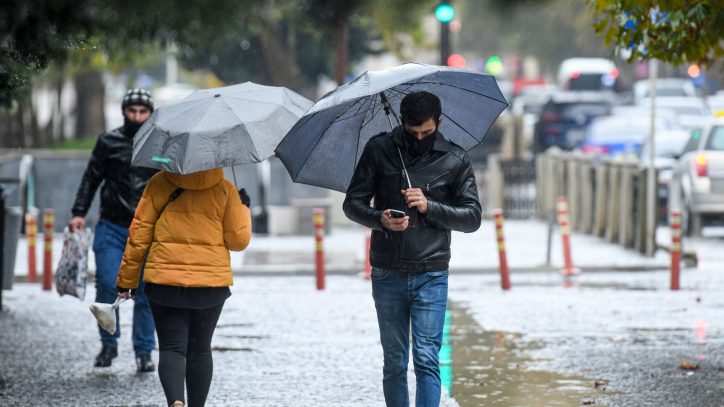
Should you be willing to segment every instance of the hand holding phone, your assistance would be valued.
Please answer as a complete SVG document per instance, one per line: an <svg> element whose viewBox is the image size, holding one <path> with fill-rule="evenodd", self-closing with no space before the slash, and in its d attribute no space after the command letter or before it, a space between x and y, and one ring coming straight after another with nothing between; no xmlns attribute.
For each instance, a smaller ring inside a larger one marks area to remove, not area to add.
<svg viewBox="0 0 724 407"><path fill-rule="evenodd" d="M394 209L389 209L390 216L393 218L404 218L406 215L407 214L403 211L398 210Z"/></svg>
<svg viewBox="0 0 724 407"><path fill-rule="evenodd" d="M409 218L404 211L396 210L392 209L388 209L382 212L381 219L382 224L385 229L398 232L404 231L408 227L409 223Z"/></svg>

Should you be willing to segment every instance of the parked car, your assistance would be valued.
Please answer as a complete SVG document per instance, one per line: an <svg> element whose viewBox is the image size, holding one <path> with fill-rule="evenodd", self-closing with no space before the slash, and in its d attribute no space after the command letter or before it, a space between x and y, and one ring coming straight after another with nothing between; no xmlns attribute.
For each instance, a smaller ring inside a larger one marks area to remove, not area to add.
<svg viewBox="0 0 724 407"><path fill-rule="evenodd" d="M610 91L615 89L617 80L619 75L619 71L611 60L601 58L570 58L561 62L557 76L558 84L562 89L574 91Z"/></svg>
<svg viewBox="0 0 724 407"><path fill-rule="evenodd" d="M682 215L682 230L688 235L700 235L701 227L724 218L724 119L716 119L707 123L702 131L693 131L674 170L671 187L672 208L680 208Z"/></svg>
<svg viewBox="0 0 724 407"><path fill-rule="evenodd" d="M673 175L673 169L677 164L677 160L682 154L687 143L691 136L691 132L680 129L658 131L655 135L655 152L654 163L657 173L657 184L658 210L659 220L666 223L669 206L670 185ZM642 146L639 157L640 161L642 167L647 167L650 162L650 147L648 136Z"/></svg>
<svg viewBox="0 0 724 407"><path fill-rule="evenodd" d="M696 89L692 80L685 78L660 78L656 80L656 97L697 97ZM635 103L639 103L643 100L650 97L651 84L649 80L641 80L634 83L633 87L633 91Z"/></svg>
<svg viewBox="0 0 724 407"><path fill-rule="evenodd" d="M707 99L707 104L709 108L712 112L715 117L724 117L724 92L720 90L717 94L709 96Z"/></svg>
<svg viewBox="0 0 724 407"><path fill-rule="evenodd" d="M553 146L557 146L565 150L570 150L578 146L583 139L585 129L593 118L608 115L614 102L614 94L599 92L559 92L553 94L549 100L544 106L534 131L534 152L541 152Z"/></svg>
<svg viewBox="0 0 724 407"><path fill-rule="evenodd" d="M614 106L611 111L611 116L622 116L645 117L650 117L651 113L651 108L638 105L625 105L623 106ZM666 128L680 128L678 117L673 109L658 107L657 105L655 114L657 120L663 120L666 124Z"/></svg>
<svg viewBox="0 0 724 407"><path fill-rule="evenodd" d="M703 124L710 116L710 112L704 99L697 97L656 97L656 106L672 110L676 113L677 119L681 126L690 129L700 128ZM640 105L646 107L651 107L651 102L650 98L646 98L641 101Z"/></svg>
<svg viewBox="0 0 724 407"><path fill-rule="evenodd" d="M621 153L638 154L642 145L650 132L650 117L644 116L606 116L593 119L586 132L580 146L584 153L595 155L613 155ZM668 130L672 128L664 118L656 118L656 131Z"/></svg>

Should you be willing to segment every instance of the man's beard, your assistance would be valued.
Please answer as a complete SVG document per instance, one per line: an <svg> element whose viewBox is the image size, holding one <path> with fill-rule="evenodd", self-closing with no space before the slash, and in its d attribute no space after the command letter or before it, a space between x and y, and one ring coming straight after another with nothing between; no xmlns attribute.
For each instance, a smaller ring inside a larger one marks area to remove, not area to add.
<svg viewBox="0 0 724 407"><path fill-rule="evenodd" d="M143 122L141 123L135 123L130 120L126 117L124 115L124 126L123 124L124 134L127 136L133 138L143 124Z"/></svg>

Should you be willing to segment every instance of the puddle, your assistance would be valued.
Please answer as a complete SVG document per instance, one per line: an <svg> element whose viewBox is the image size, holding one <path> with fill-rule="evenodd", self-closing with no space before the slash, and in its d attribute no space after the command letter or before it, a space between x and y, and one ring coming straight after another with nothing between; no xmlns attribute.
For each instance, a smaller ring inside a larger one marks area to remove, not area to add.
<svg viewBox="0 0 724 407"><path fill-rule="evenodd" d="M548 372L527 370L526 365L534 360L528 354L536 348L536 344L520 344L519 334L483 330L463 308L451 304L447 315L442 348L440 354L442 383L461 407L496 406L568 406L595 405L595 399L602 395L603 386L593 379L580 376L571 376Z"/></svg>

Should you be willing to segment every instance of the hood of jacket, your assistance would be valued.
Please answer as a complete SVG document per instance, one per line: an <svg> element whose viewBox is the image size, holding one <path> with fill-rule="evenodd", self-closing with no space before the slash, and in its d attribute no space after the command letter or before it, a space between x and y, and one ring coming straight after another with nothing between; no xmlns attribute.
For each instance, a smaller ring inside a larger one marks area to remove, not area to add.
<svg viewBox="0 0 724 407"><path fill-rule="evenodd" d="M184 175L169 173L165 174L168 180L177 187L187 190L203 190L208 189L216 185L224 179L224 173L222 167L198 172Z"/></svg>

